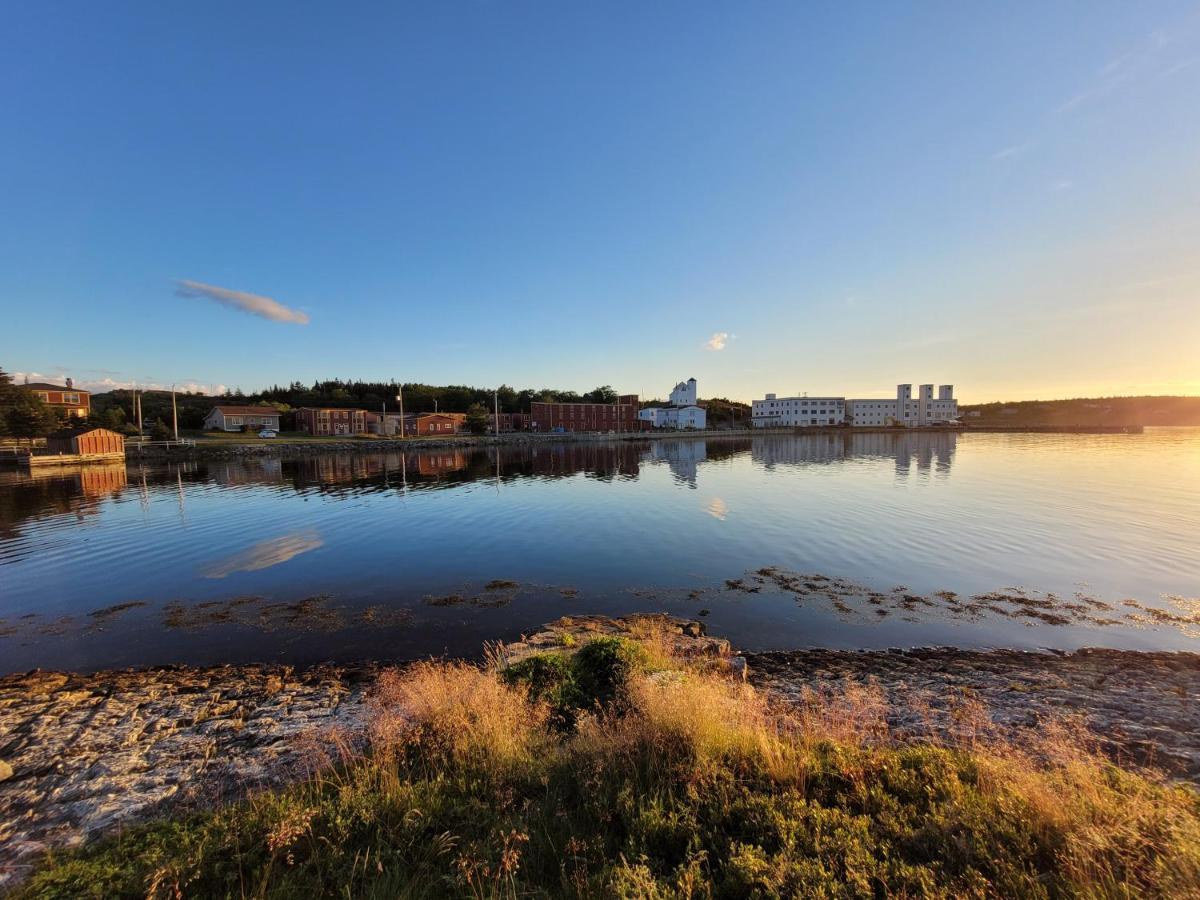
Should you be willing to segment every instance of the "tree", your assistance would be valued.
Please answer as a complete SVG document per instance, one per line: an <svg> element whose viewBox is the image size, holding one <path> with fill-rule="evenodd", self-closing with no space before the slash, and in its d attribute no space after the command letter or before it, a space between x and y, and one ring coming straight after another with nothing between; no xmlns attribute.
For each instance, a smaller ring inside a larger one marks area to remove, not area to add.
<svg viewBox="0 0 1200 900"><path fill-rule="evenodd" d="M585 402L598 403L615 403L618 398L617 392L610 385L605 385L596 388L584 396Z"/></svg>
<svg viewBox="0 0 1200 900"><path fill-rule="evenodd" d="M31 391L23 386L14 385L11 377L0 369L0 435L25 439L42 437L59 426L60 420L55 411L44 403Z"/></svg>
<svg viewBox="0 0 1200 900"><path fill-rule="evenodd" d="M475 402L468 407L466 414L466 424L470 432L477 435L484 434L489 430L489 418L487 410L481 403Z"/></svg>

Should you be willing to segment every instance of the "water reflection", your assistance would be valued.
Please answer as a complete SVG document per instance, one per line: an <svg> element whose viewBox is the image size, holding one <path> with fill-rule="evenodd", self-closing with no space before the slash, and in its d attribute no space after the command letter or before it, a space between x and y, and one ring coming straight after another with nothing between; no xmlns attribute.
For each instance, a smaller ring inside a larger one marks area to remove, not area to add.
<svg viewBox="0 0 1200 900"><path fill-rule="evenodd" d="M919 474L928 474L934 470L938 476L949 476L959 436L956 432L937 433L897 431L888 433L858 433L852 432L810 435L781 436L771 440L756 441L752 448L752 456L755 462L766 468L842 463L856 459L864 460L886 458L894 459L896 478L908 478L914 467Z"/></svg>
<svg viewBox="0 0 1200 900"><path fill-rule="evenodd" d="M216 579L224 578L236 572L248 572L261 570L287 562L297 556L322 546L324 542L316 532L311 531L289 534L259 542L243 551L204 567L201 571L205 578Z"/></svg>
<svg viewBox="0 0 1200 900"><path fill-rule="evenodd" d="M600 480L637 480L645 467L665 466L676 484L691 489L698 488L705 464L746 457L764 470L893 458L898 479L912 472L949 476L958 434L861 434L849 433L721 439L662 439L650 441L541 443L480 448L439 448L387 453L316 454L295 459L260 457L214 461L192 461L160 466L92 466L38 473L0 472L0 542L18 539L22 522L70 513L81 518L95 513L104 497L119 497L133 480L142 509L146 511L154 493L168 487L174 491L181 520L186 512L185 485L202 484L234 489L267 487L301 493L314 491L336 495L448 488L484 479L514 480L567 478L580 475ZM0 547L0 564L21 556L18 547Z"/></svg>
<svg viewBox="0 0 1200 900"><path fill-rule="evenodd" d="M8 667L257 659L265 653L290 660L471 651L485 641L519 633L561 615L662 610L707 618L711 628L748 647L968 645L1043 646L1116 645L1184 649L1200 637L1200 574L1194 537L1200 533L1200 429L1129 436L981 435L893 433L547 442L471 448L415 447L405 452L270 457L0 474L0 653Z"/></svg>

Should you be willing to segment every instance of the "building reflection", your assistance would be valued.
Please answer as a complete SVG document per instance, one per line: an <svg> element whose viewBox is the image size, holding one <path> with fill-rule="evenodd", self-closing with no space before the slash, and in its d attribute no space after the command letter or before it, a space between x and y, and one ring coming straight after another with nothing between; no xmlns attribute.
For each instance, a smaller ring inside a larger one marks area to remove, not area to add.
<svg viewBox="0 0 1200 900"><path fill-rule="evenodd" d="M265 488L285 492L317 492L340 494L442 489L482 479L511 482L581 476L601 480L640 479L644 467L665 466L675 483L694 489L703 478L704 467L726 460L744 458L762 468L825 465L865 460L892 460L896 478L927 475L949 477L959 435L953 432L846 432L805 435L780 435L714 439L662 438L626 441L535 442L487 447L443 447L390 452L320 453L293 459L262 457L127 468L124 464L29 472L0 471L0 538L15 538L23 521L57 515L89 516L105 498L119 498L136 482L137 495L145 505L155 493L174 492L184 513L187 485L213 484L231 488Z"/></svg>
<svg viewBox="0 0 1200 900"><path fill-rule="evenodd" d="M898 479L908 477L914 468L918 474L949 476L959 436L956 432L918 432L898 431L861 433L849 432L755 438L751 452L752 461L768 469L783 466L800 466L842 463L857 459L892 459Z"/></svg>
<svg viewBox="0 0 1200 900"><path fill-rule="evenodd" d="M119 495L128 485L127 467L122 463L116 464L37 468L27 471L0 471L0 539L13 539L19 536L21 522L53 515L73 515L81 519L96 513L103 498Z"/></svg>

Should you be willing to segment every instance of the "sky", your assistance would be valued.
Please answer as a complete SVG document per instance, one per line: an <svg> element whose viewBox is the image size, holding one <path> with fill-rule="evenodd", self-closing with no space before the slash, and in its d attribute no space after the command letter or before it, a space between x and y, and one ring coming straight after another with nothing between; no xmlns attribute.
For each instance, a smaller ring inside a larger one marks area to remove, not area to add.
<svg viewBox="0 0 1200 900"><path fill-rule="evenodd" d="M693 376L702 395L748 400L770 392L892 397L896 383L953 383L962 402L1125 394L1200 394L1200 2L712 3L708 2L130 3L9 3L0 44L0 368L100 389L131 384L243 389L332 378L587 390L604 384L653 399Z"/></svg>

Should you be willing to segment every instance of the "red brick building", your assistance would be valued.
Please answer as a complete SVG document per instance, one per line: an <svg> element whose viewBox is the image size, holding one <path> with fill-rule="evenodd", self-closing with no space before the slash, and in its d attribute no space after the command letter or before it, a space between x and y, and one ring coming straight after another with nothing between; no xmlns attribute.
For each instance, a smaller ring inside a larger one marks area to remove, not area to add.
<svg viewBox="0 0 1200 900"><path fill-rule="evenodd" d="M529 430L530 414L518 413L499 413L500 426L499 433L523 431ZM496 433L496 416L493 412L488 414L490 433Z"/></svg>
<svg viewBox="0 0 1200 900"><path fill-rule="evenodd" d="M34 393L41 401L69 418L86 418L90 411L90 392L74 388L72 379L68 378L65 386L48 383L29 383L23 386Z"/></svg>
<svg viewBox="0 0 1200 900"><path fill-rule="evenodd" d="M295 411L297 429L312 435L355 435L370 433L372 425L378 425L379 415L360 409L336 408L300 408Z"/></svg>
<svg viewBox="0 0 1200 900"><path fill-rule="evenodd" d="M531 402L530 431L548 432L560 429L570 432L598 432L617 431L622 432L639 430L638 419L638 398L635 394L618 397L616 404L598 403L559 403Z"/></svg>

